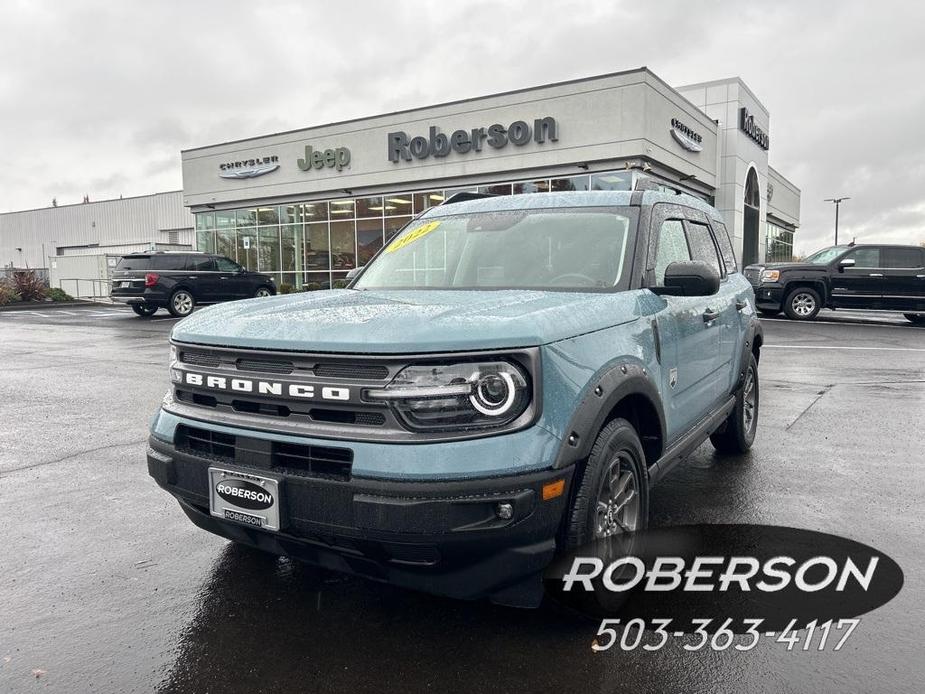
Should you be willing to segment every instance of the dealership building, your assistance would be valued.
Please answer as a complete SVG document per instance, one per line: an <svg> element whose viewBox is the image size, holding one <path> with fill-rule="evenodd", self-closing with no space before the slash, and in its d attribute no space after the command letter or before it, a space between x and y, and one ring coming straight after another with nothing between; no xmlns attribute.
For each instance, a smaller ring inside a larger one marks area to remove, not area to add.
<svg viewBox="0 0 925 694"><path fill-rule="evenodd" d="M356 265L361 265L411 218L460 190L504 195L533 192L633 189L644 184L705 198L721 211L741 262L790 259L800 208L800 191L768 164L773 141L768 111L739 77L672 88L646 68L628 71L196 148L182 152L183 191L0 214L0 265L8 271L21 267L46 268L53 285L80 294L108 294L107 278L120 255L134 250L195 248L222 253L252 270L273 273L280 284L329 287Z"/></svg>
<svg viewBox="0 0 925 694"><path fill-rule="evenodd" d="M469 191L505 195L533 192L634 189L642 184L697 196L714 204L724 217L741 263L791 258L794 233L799 225L800 190L768 165L772 143L769 112L739 77L672 88L646 68L195 148L182 152L183 201L195 215L197 248L227 255L248 268L276 274L278 281L297 287L312 283L326 287L362 264L410 219L456 192Z"/></svg>

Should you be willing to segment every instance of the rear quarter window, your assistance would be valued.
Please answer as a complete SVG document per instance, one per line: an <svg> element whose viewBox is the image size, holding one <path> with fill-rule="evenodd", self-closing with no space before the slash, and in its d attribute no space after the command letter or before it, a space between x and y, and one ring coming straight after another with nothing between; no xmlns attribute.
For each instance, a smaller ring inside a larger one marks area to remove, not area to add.
<svg viewBox="0 0 925 694"><path fill-rule="evenodd" d="M738 270L732 245L728 233L724 224L714 219L711 221L715 232L715 236L727 273L737 272Z"/></svg>
<svg viewBox="0 0 925 694"><path fill-rule="evenodd" d="M121 271L130 271L134 270L141 271L145 271L151 268L150 262L152 257L148 256L129 256L121 258L115 269Z"/></svg>

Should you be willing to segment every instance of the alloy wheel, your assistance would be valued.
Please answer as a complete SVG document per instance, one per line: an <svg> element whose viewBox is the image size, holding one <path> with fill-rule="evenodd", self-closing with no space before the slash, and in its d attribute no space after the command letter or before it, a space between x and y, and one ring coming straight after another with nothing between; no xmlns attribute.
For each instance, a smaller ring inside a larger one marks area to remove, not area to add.
<svg viewBox="0 0 925 694"><path fill-rule="evenodd" d="M270 292L267 288L263 287L256 290L255 297L259 298L271 296Z"/></svg>
<svg viewBox="0 0 925 694"><path fill-rule="evenodd" d="M758 408L756 383L754 369L750 366L747 372L743 390L743 398L742 419L743 431L749 435L757 420L757 406Z"/></svg>
<svg viewBox="0 0 925 694"><path fill-rule="evenodd" d="M816 302L814 297L807 293L802 292L795 295L791 301L791 305L793 312L800 316L805 317L812 315L816 308Z"/></svg>
<svg viewBox="0 0 925 694"><path fill-rule="evenodd" d="M178 292L173 299L173 306L178 314L185 315L191 312L193 307L193 301L191 295L185 292Z"/></svg>
<svg viewBox="0 0 925 694"><path fill-rule="evenodd" d="M639 492L632 459L627 452L621 450L609 464L603 476L597 502L595 529L595 538L602 538L634 531L638 527L640 505Z"/></svg>

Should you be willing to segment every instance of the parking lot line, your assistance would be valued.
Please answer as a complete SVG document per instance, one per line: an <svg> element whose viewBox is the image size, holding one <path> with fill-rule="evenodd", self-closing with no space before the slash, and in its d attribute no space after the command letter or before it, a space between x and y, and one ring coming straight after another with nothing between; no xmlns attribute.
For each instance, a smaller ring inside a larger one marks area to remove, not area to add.
<svg viewBox="0 0 925 694"><path fill-rule="evenodd" d="M925 348L886 347L842 346L816 345L770 345L764 344L761 349L807 349L830 350L858 350L881 351L900 351L925 352Z"/></svg>

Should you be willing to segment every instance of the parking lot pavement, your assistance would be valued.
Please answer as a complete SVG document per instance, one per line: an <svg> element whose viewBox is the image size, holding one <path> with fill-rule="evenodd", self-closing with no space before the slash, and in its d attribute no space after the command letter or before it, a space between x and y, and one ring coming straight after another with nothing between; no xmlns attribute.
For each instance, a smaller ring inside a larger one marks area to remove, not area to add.
<svg viewBox="0 0 925 694"><path fill-rule="evenodd" d="M925 333L917 327L886 324L765 322L766 342L760 365L761 411L758 438L750 455L719 459L707 443L652 492L652 523L658 525L711 522L778 524L834 533L867 543L892 556L905 571L905 587L893 601L866 616L840 652L787 651L785 645L766 640L750 651L687 652L674 640L658 651L591 651L598 625L547 609L526 611L448 600L336 575L242 550L195 528L147 475L144 456L147 423L167 386L167 320L138 320L129 312L125 319L84 316L71 319L0 315L0 508L4 509L0 574L0 691L201 692L432 690L691 691L919 691L925 672L918 629L925 620L925 459L921 443L925 404Z"/></svg>
<svg viewBox="0 0 925 694"><path fill-rule="evenodd" d="M26 323L60 323L99 325L111 321L132 321L132 329L139 328L146 322L171 324L179 319L172 316L165 310L160 311L151 317L139 318L128 306L104 304L97 306L79 306L63 308L55 306L40 309L0 311L0 328L7 324Z"/></svg>

